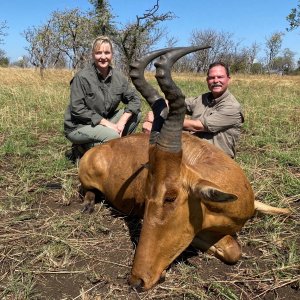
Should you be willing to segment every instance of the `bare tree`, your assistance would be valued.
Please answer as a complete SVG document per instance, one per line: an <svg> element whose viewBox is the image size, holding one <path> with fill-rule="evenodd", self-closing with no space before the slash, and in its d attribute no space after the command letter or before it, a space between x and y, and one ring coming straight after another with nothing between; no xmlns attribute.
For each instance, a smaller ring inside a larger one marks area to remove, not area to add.
<svg viewBox="0 0 300 300"><path fill-rule="evenodd" d="M193 46L200 45L209 45L213 48L202 51L200 51L194 54L195 68L197 72L202 72L207 70L209 65L213 62L217 60L221 60L225 62L230 64L232 55L237 44L233 40L233 34L228 32L218 32L212 29L206 30L197 30L192 32L191 38L191 42Z"/></svg>
<svg viewBox="0 0 300 300"><path fill-rule="evenodd" d="M195 71L195 67L194 60L192 55L187 55L181 58L173 65L172 70L175 72L193 72Z"/></svg>
<svg viewBox="0 0 300 300"><path fill-rule="evenodd" d="M71 67L74 69L81 67L89 58L90 51L91 47L91 42L94 37L94 31L93 31L95 23L90 18L87 13L83 13L78 9L74 9L70 10L66 10L61 12L57 11L52 14L51 21L53 25L53 30L55 38L54 45L62 53L67 57L70 62Z"/></svg>
<svg viewBox="0 0 300 300"><path fill-rule="evenodd" d="M87 13L81 13L78 8L61 12L57 11L52 13L50 20L48 20L46 24L39 27L33 27L25 30L24 35L29 45L26 49L29 54L31 64L40 68L41 74L43 76L43 70L47 67L65 66L68 61L73 69L75 69L82 66L89 58L91 45L90 44L94 36L93 31L95 25Z"/></svg>
<svg viewBox="0 0 300 300"><path fill-rule="evenodd" d="M157 0L156 4L150 9L145 12L142 16L136 16L136 21L131 23L126 24L123 29L121 29L115 37L114 40L119 51L120 57L124 70L128 75L128 67L130 63L147 52L166 34L163 28L159 27L160 23L175 18L174 14L170 12L158 14L159 6L159 0Z"/></svg>
<svg viewBox="0 0 300 300"><path fill-rule="evenodd" d="M167 34L165 35L166 43L166 47L171 48L175 46L178 42L178 38L174 37L175 36L170 36Z"/></svg>
<svg viewBox="0 0 300 300"><path fill-rule="evenodd" d="M249 47L244 47L240 49L236 49L236 50L231 56L231 62L230 67L232 72L237 72L250 73L253 65L254 63L259 50L259 45L255 42Z"/></svg>
<svg viewBox="0 0 300 300"><path fill-rule="evenodd" d="M6 30L8 29L7 22L5 21L0 21L0 45L4 43L4 38L7 35ZM9 59L6 54L4 50L0 49L0 66L8 66L9 64Z"/></svg>
<svg viewBox="0 0 300 300"><path fill-rule="evenodd" d="M48 21L47 24L40 27L32 27L25 30L23 34L25 38L29 45L29 46L25 48L29 54L29 60L32 65L40 69L40 73L43 78L43 73L45 68L49 66L49 62L54 55L58 56L60 52L54 47L54 37L52 29L52 25L51 21Z"/></svg>
<svg viewBox="0 0 300 300"><path fill-rule="evenodd" d="M270 36L266 38L266 46L265 50L267 57L267 67L269 74L273 67L274 61L276 57L279 53L281 49L282 43L282 38L284 35L284 33L280 32L275 32Z"/></svg>
<svg viewBox="0 0 300 300"><path fill-rule="evenodd" d="M121 30L116 30L113 22L113 18L107 0L89 0L94 7L94 10L87 12L81 12L78 8L70 10L60 11L53 12L50 19L47 24L41 27L29 29L24 33L29 44L28 50L33 65L39 66L42 70L51 63L56 64L61 63L67 60L72 68L76 69L83 66L90 58L91 42L97 35L102 34L110 35L112 38L116 47L116 56L122 64L124 71L128 74L128 65L139 56L150 50L165 34L164 28L160 27L161 22L173 19L174 15L170 12L159 14L159 0L156 0L156 4L151 9L146 11L142 16L136 16L136 21L125 25ZM43 42L40 38L44 35Z"/></svg>
<svg viewBox="0 0 300 300"><path fill-rule="evenodd" d="M7 36L6 30L8 29L7 22L5 21L0 21L0 44L3 44L4 40L3 37L6 36Z"/></svg>
<svg viewBox="0 0 300 300"><path fill-rule="evenodd" d="M258 52L260 51L260 46L257 42L253 42L249 48L248 49L248 66L247 71L250 72L254 63L255 63L255 59L257 59Z"/></svg>

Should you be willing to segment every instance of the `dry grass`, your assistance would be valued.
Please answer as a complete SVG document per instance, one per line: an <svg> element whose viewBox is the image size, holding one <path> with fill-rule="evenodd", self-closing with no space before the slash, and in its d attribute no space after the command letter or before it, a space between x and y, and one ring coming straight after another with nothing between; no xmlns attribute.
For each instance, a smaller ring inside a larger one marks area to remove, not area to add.
<svg viewBox="0 0 300 300"><path fill-rule="evenodd" d="M0 175L0 299L226 299L299 299L299 243L300 159L299 154L300 100L299 77L255 76L233 76L231 90L243 104L246 116L246 121L238 150L238 161L249 176L257 197L267 203L291 208L293 212L290 217L258 215L248 222L238 237L243 248L243 257L236 266L227 266L211 256L189 249L168 269L166 282L155 287L151 291L139 294L128 288L127 281L139 232L139 222L118 214L104 203L97 204L95 213L88 215L80 213L81 207L77 174L77 168L64 158L64 152L70 145L63 136L62 127L63 115L69 96L69 82L72 76L72 72L51 70L45 73L45 78L41 79L35 70L0 69L0 154L1 158ZM173 76L186 95L195 95L206 91L205 78L191 74L177 74Z"/></svg>

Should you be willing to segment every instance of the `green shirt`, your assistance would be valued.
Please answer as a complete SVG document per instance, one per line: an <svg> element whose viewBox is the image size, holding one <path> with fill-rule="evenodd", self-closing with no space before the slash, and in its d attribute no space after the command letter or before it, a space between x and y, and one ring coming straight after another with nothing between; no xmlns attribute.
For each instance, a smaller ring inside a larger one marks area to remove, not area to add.
<svg viewBox="0 0 300 300"><path fill-rule="evenodd" d="M206 140L221 149L231 157L234 158L236 153L236 143L240 135L241 127L244 121L241 105L227 89L224 94L218 98L213 99L212 94L210 92L195 98L186 98L187 109L187 113L192 115L192 119L201 121L205 128L205 132L196 132L195 135Z"/></svg>
<svg viewBox="0 0 300 300"><path fill-rule="evenodd" d="M115 112L121 102L125 103L125 112L130 112L137 115L140 111L141 100L135 90L130 84L125 76L115 69L111 68L109 75L105 78L102 77L93 62L91 63L76 74L71 81L70 103L65 111L64 122L64 131L66 136L72 131L86 125L97 126L103 117L109 119Z"/></svg>

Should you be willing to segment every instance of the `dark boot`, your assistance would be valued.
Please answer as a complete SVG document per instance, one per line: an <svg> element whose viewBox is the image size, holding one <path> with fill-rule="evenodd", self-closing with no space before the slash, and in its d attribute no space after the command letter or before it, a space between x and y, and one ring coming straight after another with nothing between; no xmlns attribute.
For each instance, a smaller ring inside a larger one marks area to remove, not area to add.
<svg viewBox="0 0 300 300"><path fill-rule="evenodd" d="M66 158L74 163L75 163L80 160L80 159L88 149L85 149L84 145L76 144L72 144L72 146L70 150L68 150L65 152L65 156Z"/></svg>

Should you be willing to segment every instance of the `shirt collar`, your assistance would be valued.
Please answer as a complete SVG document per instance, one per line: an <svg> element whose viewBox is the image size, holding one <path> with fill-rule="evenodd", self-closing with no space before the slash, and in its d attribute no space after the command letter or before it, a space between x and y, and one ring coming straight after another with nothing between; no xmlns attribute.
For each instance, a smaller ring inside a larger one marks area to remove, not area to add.
<svg viewBox="0 0 300 300"><path fill-rule="evenodd" d="M109 65L109 70L108 75L104 78L101 73L98 69L95 64L93 64L96 71L96 73L98 77L101 81L106 81L111 77L113 72L113 68L110 66Z"/></svg>
<svg viewBox="0 0 300 300"><path fill-rule="evenodd" d="M217 98L213 98L212 92L208 93L207 102L209 107L211 107L218 103L229 95L229 90L227 89L221 96Z"/></svg>

